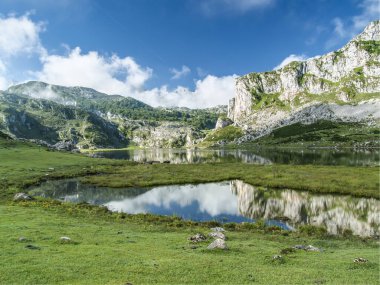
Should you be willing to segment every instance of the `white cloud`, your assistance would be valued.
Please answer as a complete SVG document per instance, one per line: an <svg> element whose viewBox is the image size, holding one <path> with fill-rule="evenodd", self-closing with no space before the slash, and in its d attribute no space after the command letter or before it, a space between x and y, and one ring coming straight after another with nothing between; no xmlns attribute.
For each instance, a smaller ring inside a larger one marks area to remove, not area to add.
<svg viewBox="0 0 380 285"><path fill-rule="evenodd" d="M283 60L280 64L275 67L274 66L274 70L280 69L281 68L294 61L304 61L309 58L306 58L308 57L302 54L300 55L291 54Z"/></svg>
<svg viewBox="0 0 380 285"><path fill-rule="evenodd" d="M19 61L30 57L34 60L39 60L41 67L29 72L28 80L40 80L52 84L68 86L81 86L93 88L108 94L118 94L136 98L154 106L180 106L194 108L204 108L222 104L227 104L229 99L234 97L235 75L220 77L205 74L203 79L196 81L194 90L180 86L170 90L166 85L147 90L145 88L145 84L153 76L153 70L148 67L142 67L131 57L119 57L118 55L104 56L95 51L83 53L79 47L72 49L66 47L66 54L49 54L42 45L39 35L44 29L43 24L33 22L27 14L21 17L9 16L5 18L0 18L0 89L6 89L14 80L25 81L20 75L25 73L28 68L14 72L12 63L15 58ZM182 66L181 70L172 69L175 79L190 73L190 68ZM46 94L40 95L45 98L51 96L48 89ZM12 73L15 78L11 80Z"/></svg>
<svg viewBox="0 0 380 285"><path fill-rule="evenodd" d="M357 6L363 11L358 15L354 16L345 21L338 17L337 17L332 20L332 24L334 28L334 34L326 43L326 48L330 48L335 46L343 40L350 39L359 33L367 26L369 22L379 19L380 15L380 4L379 0L364 0Z"/></svg>
<svg viewBox="0 0 380 285"><path fill-rule="evenodd" d="M211 107L216 105L227 104L229 99L234 96L235 76L218 77L210 75L206 76L203 80L196 81L194 92L186 87L179 86L173 89L169 89L166 85L148 90L144 90L144 85L148 79L152 77L152 69L140 67L132 57L119 58L116 54L111 57L104 57L93 51L83 54L78 46L70 51L67 55L48 55L42 58L43 65L41 71L35 72L34 75L39 80L54 84L68 86L80 86L89 87L108 94L119 94L125 96L130 96L143 101L153 106L178 106L194 108L202 108ZM177 71L179 75L188 72L185 65L181 71Z"/></svg>
<svg viewBox="0 0 380 285"><path fill-rule="evenodd" d="M43 23L36 23L31 20L28 14L20 17L12 16L7 17L9 18L4 18L0 16L0 56L4 58L4 57L15 56L21 54L39 53L43 53L44 51L40 41L39 34L44 28Z"/></svg>
<svg viewBox="0 0 380 285"><path fill-rule="evenodd" d="M276 0L206 0L201 3L201 8L204 14L209 15L213 15L221 13L226 13L230 12L237 13L244 13L254 9L266 7L274 3Z"/></svg>
<svg viewBox="0 0 380 285"><path fill-rule="evenodd" d="M34 56L40 56L46 54L46 52L41 43L39 35L44 29L43 23L35 23L29 18L29 13L19 17L10 14L7 18L0 15L0 90L6 89L11 83L10 77L12 72L12 62L17 59L20 62L27 62L29 57ZM22 72L18 72L19 75Z"/></svg>
<svg viewBox="0 0 380 285"><path fill-rule="evenodd" d="M152 75L152 70L149 68L143 68L138 65L133 58L129 57L121 58L115 55L108 57L104 57L100 55L95 51L91 51L86 54L82 54L80 48L76 47L70 51L68 55L64 56L60 55L47 55L42 58L42 70L35 73L36 79L48 82L52 84L58 84L68 86L84 86L93 88L97 90L111 94L124 94L133 93L143 88L144 84Z"/></svg>
<svg viewBox="0 0 380 285"><path fill-rule="evenodd" d="M163 86L135 94L134 97L147 103L153 106L164 106L171 107L176 106L194 108L206 108L215 106L228 104L228 100L234 96L236 75L217 77L212 75L208 75L204 79L196 81L194 92L188 88L180 86L170 91L167 86Z"/></svg>
<svg viewBox="0 0 380 285"><path fill-rule="evenodd" d="M189 74L191 71L192 70L188 67L184 65L183 65L181 69L182 70L178 70L174 68L170 69L170 71L173 75L171 79L180 79L180 78L185 76Z"/></svg>

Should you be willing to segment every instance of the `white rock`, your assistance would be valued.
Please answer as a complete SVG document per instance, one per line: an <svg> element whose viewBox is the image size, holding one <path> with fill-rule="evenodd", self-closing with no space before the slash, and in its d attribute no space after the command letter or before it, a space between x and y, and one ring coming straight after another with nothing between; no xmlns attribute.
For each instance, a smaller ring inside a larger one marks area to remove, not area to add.
<svg viewBox="0 0 380 285"><path fill-rule="evenodd" d="M222 239L216 238L218 239L216 239L206 248L209 249L224 249L222 250L228 249L226 242Z"/></svg>

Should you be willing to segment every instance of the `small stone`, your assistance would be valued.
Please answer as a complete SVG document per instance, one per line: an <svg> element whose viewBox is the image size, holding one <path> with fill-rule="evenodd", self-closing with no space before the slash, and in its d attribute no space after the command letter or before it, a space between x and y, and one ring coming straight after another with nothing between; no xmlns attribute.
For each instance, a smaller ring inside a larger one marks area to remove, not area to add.
<svg viewBox="0 0 380 285"><path fill-rule="evenodd" d="M48 170L53 171L55 170L55 168L49 167Z"/></svg>
<svg viewBox="0 0 380 285"><path fill-rule="evenodd" d="M208 249L222 249L224 250L228 249L226 242L223 240L218 238L214 240L207 248Z"/></svg>
<svg viewBox="0 0 380 285"><path fill-rule="evenodd" d="M63 243L70 243L72 241L71 238L64 236L62 237L60 237L60 241Z"/></svg>
<svg viewBox="0 0 380 285"><path fill-rule="evenodd" d="M318 248L311 245L309 245L305 247L304 250L309 251L320 251L322 250Z"/></svg>
<svg viewBox="0 0 380 285"><path fill-rule="evenodd" d="M304 245L295 245L293 248L295 249L309 251L322 251L322 249L315 247L311 245L306 246Z"/></svg>
<svg viewBox="0 0 380 285"><path fill-rule="evenodd" d="M226 236L221 232L213 232L209 234L210 237L217 238L224 240L226 240Z"/></svg>
<svg viewBox="0 0 380 285"><path fill-rule="evenodd" d="M25 248L32 250L40 250L40 247L39 247L32 245L28 244L30 245L26 245Z"/></svg>
<svg viewBox="0 0 380 285"><path fill-rule="evenodd" d="M364 258L358 257L359 258L355 258L354 261L356 263L364 263L368 262L368 260Z"/></svg>
<svg viewBox="0 0 380 285"><path fill-rule="evenodd" d="M280 255L274 255L272 259L275 260L280 260L284 258Z"/></svg>
<svg viewBox="0 0 380 285"><path fill-rule="evenodd" d="M225 232L224 228L220 227L216 227L209 229L214 232Z"/></svg>
<svg viewBox="0 0 380 285"><path fill-rule="evenodd" d="M35 199L31 196L25 193L16 193L14 196L13 201L30 201Z"/></svg>
<svg viewBox="0 0 380 285"><path fill-rule="evenodd" d="M19 242L23 242L27 241L27 238L26 238L22 236L21 237L20 236L18 240Z"/></svg>
<svg viewBox="0 0 380 285"><path fill-rule="evenodd" d="M195 235L188 238L188 240L189 240L194 243L201 242L201 241L205 241L207 239L206 236L200 233L199 233L195 234Z"/></svg>

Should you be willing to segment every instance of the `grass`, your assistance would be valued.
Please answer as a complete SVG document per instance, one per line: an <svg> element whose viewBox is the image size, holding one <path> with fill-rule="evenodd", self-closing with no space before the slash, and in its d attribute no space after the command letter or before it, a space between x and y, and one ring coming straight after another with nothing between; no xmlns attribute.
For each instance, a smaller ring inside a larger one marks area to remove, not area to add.
<svg viewBox="0 0 380 285"><path fill-rule="evenodd" d="M186 238L198 232L208 233L209 229L197 225L189 227L178 228L154 224L112 219L105 213L80 211L69 214L60 207L45 208L40 205L26 205L0 205L0 240L2 247L0 254L0 284L125 284L129 282L133 284L315 284L375 284L378 280L379 254L376 241L354 238L348 239L324 237L312 237L296 233L272 232L253 228L239 231L231 230L227 232L229 251L209 251L205 249L210 241L194 245L198 248L192 249ZM273 262L272 257L297 244L310 244L323 248L324 252L311 252L299 251L282 253L283 260ZM370 261L365 264L355 264L352 259L362 257ZM60 236L69 236L74 242L66 244L60 242ZM30 243L41 250L32 250L24 247ZM24 242L17 241L21 235L28 240Z"/></svg>
<svg viewBox="0 0 380 285"><path fill-rule="evenodd" d="M325 121L319 121L312 124L306 124L298 123L276 129L271 134L258 139L252 144L268 146L285 146L322 147L326 146L345 147L379 147L380 136L379 127L377 126L368 126L357 123L348 123Z"/></svg>
<svg viewBox="0 0 380 285"><path fill-rule="evenodd" d="M280 188L291 188L297 190L305 190L320 193L331 193L348 194L356 196L380 198L379 188L378 167L319 166L305 165L257 165L237 163L192 164L188 165L157 164L147 165L115 160L90 158L82 155L59 152L54 152L29 144L0 140L0 199L7 199L13 194L28 186L47 179L54 179L88 175L82 181L101 186L118 187L141 186L211 182L235 179L240 179L252 185Z"/></svg>
<svg viewBox="0 0 380 285"><path fill-rule="evenodd" d="M112 160L98 159L90 158L82 155L64 152L50 151L44 147L40 147L30 143L26 143L9 140L0 139L0 201L5 199L15 192L30 185L35 184L44 179L53 179L93 174L101 172L121 164L125 165L129 163Z"/></svg>
<svg viewBox="0 0 380 285"><path fill-rule="evenodd" d="M343 167L287 165L276 165L262 166L234 163L186 165L145 165L113 160L88 158L82 155L51 151L29 144L0 139L0 241L2 245L0 253L0 284L127 284L259 284L375 284L379 277L379 258L378 241L369 238L327 236L325 230L309 226L302 227L299 232L285 232L275 227L265 227L263 223L249 224L226 224L229 251L210 251L205 248L211 240L194 246L186 239L197 232L208 233L211 226L216 226L217 222L201 223L186 221L173 217L112 213L104 208L82 204L63 203L49 200L14 203L9 201L12 194L42 180L88 175L84 180L96 184L116 187L205 182L238 178L252 184L276 187L283 187L328 193L342 193L370 197L379 197L378 167ZM323 252L292 251L288 249L297 244L309 244L323 248ZM353 259L358 257L366 258L370 262L363 264L354 264ZM73 242L63 243L59 240L63 236L69 236ZM272 256L282 254L282 259L273 261ZM38 249L28 249L28 245L34 246ZM18 240L22 235L26 241Z"/></svg>
<svg viewBox="0 0 380 285"><path fill-rule="evenodd" d="M242 132L241 128L230 125L231 126L226 126L226 127L211 131L199 145L201 147L206 147L214 144L215 143L220 141L231 142L235 139L241 137L243 134L243 130Z"/></svg>
<svg viewBox="0 0 380 285"><path fill-rule="evenodd" d="M133 166L119 167L113 173L95 176L88 176L82 179L82 182L103 186L115 187L148 186L174 184L213 182L226 180L239 179L249 184L274 188L290 188L296 190L304 190L319 193L328 193L349 194L355 196L380 198L379 187L379 171L378 167L357 167L335 166L289 165L257 165L237 163L216 163L214 164L195 164L173 165L160 164L154 165L145 165L137 164Z"/></svg>

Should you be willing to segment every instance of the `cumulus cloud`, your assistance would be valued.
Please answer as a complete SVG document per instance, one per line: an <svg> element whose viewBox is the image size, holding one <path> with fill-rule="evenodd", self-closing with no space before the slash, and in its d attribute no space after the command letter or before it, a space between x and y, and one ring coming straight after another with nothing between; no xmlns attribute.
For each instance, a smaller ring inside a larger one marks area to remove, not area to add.
<svg viewBox="0 0 380 285"><path fill-rule="evenodd" d="M201 3L201 8L204 14L209 15L215 15L215 14L231 12L236 13L244 13L254 9L266 7L274 3L276 0L206 0Z"/></svg>
<svg viewBox="0 0 380 285"><path fill-rule="evenodd" d="M34 73L38 80L45 81L54 84L58 84L68 86L83 86L90 87L105 93L114 94L125 94L137 92L143 87L145 82L151 77L153 71L149 68L143 68L137 64L133 58L129 57L121 58L116 55L109 57L105 57L94 51L82 54L81 49L78 46L70 51L67 55L47 55L41 58L42 64L42 70Z"/></svg>
<svg viewBox="0 0 380 285"><path fill-rule="evenodd" d="M170 71L173 75L171 79L179 79L187 75L191 72L191 69L188 67L184 65L183 65L181 69L182 70L178 70L174 68L170 69Z"/></svg>
<svg viewBox="0 0 380 285"><path fill-rule="evenodd" d="M291 54L283 60L280 64L275 67L274 66L274 70L280 69L281 68L285 66L291 62L296 61L303 61L307 59L307 58L308 57L303 54L299 55L293 54Z"/></svg>
<svg viewBox="0 0 380 285"><path fill-rule="evenodd" d="M3 57L15 56L20 54L31 53L42 53L45 51L41 44L39 34L44 28L43 23L35 23L30 19L28 14L18 17L13 15L6 18L0 17L0 56Z"/></svg>
<svg viewBox="0 0 380 285"><path fill-rule="evenodd" d="M142 100L153 106L165 106L169 107L176 106L194 108L206 108L221 105L226 105L230 99L234 96L234 91L236 75L217 77L212 75L208 75L204 79L196 81L194 90L180 86L172 90L168 89L168 86L163 86L135 94L135 98Z"/></svg>
<svg viewBox="0 0 380 285"><path fill-rule="evenodd" d="M231 76L219 77L208 75L204 79L196 81L194 90L181 86L171 89L166 85L148 90L144 89L145 82L152 77L153 69L141 67L133 58L129 57L121 58L116 55L109 57L105 57L94 51L86 53L82 53L79 46L69 51L68 55L47 55L42 58L42 70L34 73L36 79L53 84L68 86L80 86L89 87L108 94L119 94L125 96L130 96L154 106L165 106L170 107L177 106L193 108L205 108L223 104L227 104L229 99L234 96L235 75ZM185 65L181 70L174 74L178 78L189 72Z"/></svg>
<svg viewBox="0 0 380 285"><path fill-rule="evenodd" d="M0 90L6 89L11 84L11 80L9 78L13 61L17 59L20 61L25 59L25 63L28 58L34 55L39 56L45 54L46 52L41 43L39 35L44 29L44 23L35 23L29 18L30 14L26 14L18 17L15 15L10 15L6 17L0 16Z"/></svg>
<svg viewBox="0 0 380 285"><path fill-rule="evenodd" d="M334 28L334 34L326 43L326 48L330 48L335 46L345 39L349 39L353 37L359 33L367 26L369 22L379 19L380 11L380 5L379 0L364 0L357 6L362 10L360 14L352 17L345 21L338 17L334 18L331 23Z"/></svg>
<svg viewBox="0 0 380 285"><path fill-rule="evenodd" d="M28 80L40 80L52 84L68 86L80 86L93 88L107 94L119 94L125 96L130 96L154 106L177 106L195 108L204 108L228 103L228 100L234 96L235 75L220 77L208 75L201 80L196 81L193 89L181 86L171 89L165 85L147 90L145 86L147 81L153 76L153 70L148 67L142 67L131 56L121 57L117 55L105 56L95 51L91 51L83 53L79 47L71 49L67 47L66 54L51 54L44 49L39 36L44 29L44 24L33 22L28 15L17 17L12 15L7 18L0 18L0 89L6 89L11 84L10 71L13 59L21 60L24 56L39 60L41 66L36 70L30 71ZM181 70L172 69L173 79L177 79L190 73L190 68L182 66ZM52 94L47 89L47 93L37 95L47 98ZM25 79L18 77L18 81L25 81ZM18 76L23 72L17 72Z"/></svg>

